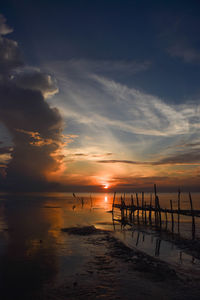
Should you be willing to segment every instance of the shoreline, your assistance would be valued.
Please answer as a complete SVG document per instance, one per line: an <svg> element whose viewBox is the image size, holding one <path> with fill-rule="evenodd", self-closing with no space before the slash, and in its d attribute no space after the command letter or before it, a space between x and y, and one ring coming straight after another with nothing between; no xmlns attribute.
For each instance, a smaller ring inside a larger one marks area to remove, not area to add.
<svg viewBox="0 0 200 300"><path fill-rule="evenodd" d="M47 291L43 299L58 300L66 298L69 299L151 299L199 299L200 295L200 290L196 281L188 275L177 272L168 264L156 258L150 256L137 249L131 249L115 237L109 231L97 229L93 226L87 226L85 227L74 227L62 229L63 234L76 236L80 243L84 243L90 253L90 257L86 263L82 266L80 273L73 274L70 278L66 278L65 283Z"/></svg>

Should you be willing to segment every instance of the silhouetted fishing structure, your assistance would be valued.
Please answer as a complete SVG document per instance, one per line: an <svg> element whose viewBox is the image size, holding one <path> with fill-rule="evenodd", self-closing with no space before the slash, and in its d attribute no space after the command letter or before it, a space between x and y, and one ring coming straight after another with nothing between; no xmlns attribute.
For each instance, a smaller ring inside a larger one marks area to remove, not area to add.
<svg viewBox="0 0 200 300"><path fill-rule="evenodd" d="M120 203L116 203L116 193L114 193L112 206L113 220L119 222L129 224L133 224L136 218L137 224L141 222L146 225L150 225L154 227L158 230L168 230L168 213L171 217L171 228L172 234L174 231L174 215L178 215L178 234L180 230L180 216L183 215L192 218L192 239L195 239L195 217L200 217L200 210L193 209L192 197L190 193L189 194L190 209L181 209L181 192L179 188L178 193L178 208L174 210L172 200L170 200L170 208L163 208L160 206L159 197L158 197L156 185L154 185L154 207L152 201L152 193L150 196L150 201L148 205L144 198L144 191L142 194L141 204L139 204L138 193L135 193L135 200L133 193L130 200L128 205L126 202L125 195L120 197ZM114 219L114 210L115 208L119 209L121 213L121 219ZM165 224L165 228L163 228L163 224Z"/></svg>

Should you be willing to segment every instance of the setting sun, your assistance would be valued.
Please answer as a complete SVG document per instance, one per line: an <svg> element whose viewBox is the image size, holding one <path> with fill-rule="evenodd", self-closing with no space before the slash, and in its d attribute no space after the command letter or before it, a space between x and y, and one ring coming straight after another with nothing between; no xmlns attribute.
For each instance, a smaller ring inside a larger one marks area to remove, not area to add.
<svg viewBox="0 0 200 300"><path fill-rule="evenodd" d="M109 185L108 184L104 184L104 189L108 189Z"/></svg>

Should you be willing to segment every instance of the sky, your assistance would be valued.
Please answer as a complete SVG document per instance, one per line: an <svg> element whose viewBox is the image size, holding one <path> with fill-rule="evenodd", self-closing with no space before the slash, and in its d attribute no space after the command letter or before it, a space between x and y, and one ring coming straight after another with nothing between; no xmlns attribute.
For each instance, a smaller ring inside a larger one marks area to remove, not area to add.
<svg viewBox="0 0 200 300"><path fill-rule="evenodd" d="M1 2L0 9L0 188L4 190L35 191L118 191L151 190L155 182L161 191L176 191L179 187L186 191L200 191L200 100L200 17L200 2L196 1L106 0L80 1L76 0L54 1L9 0Z"/></svg>

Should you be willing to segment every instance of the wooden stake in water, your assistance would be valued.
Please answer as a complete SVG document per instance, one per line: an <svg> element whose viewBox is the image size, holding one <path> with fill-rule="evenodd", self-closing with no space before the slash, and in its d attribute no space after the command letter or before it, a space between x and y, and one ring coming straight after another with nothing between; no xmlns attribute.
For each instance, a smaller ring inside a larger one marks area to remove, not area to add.
<svg viewBox="0 0 200 300"><path fill-rule="evenodd" d="M157 227L158 223L158 214L159 216L159 222L160 230L162 225L161 216L161 212L160 208L159 199L157 195L157 191L156 184L154 184L154 188L155 200L155 222Z"/></svg>
<svg viewBox="0 0 200 300"><path fill-rule="evenodd" d="M178 192L178 233L180 233L180 196L181 192L179 187Z"/></svg>
<svg viewBox="0 0 200 300"><path fill-rule="evenodd" d="M115 200L116 192L114 192L113 199L112 210L112 214L114 212L114 208Z"/></svg>
<svg viewBox="0 0 200 300"><path fill-rule="evenodd" d="M131 194L131 204L132 208L134 205L134 201L133 194Z"/></svg>
<svg viewBox="0 0 200 300"><path fill-rule="evenodd" d="M152 208L152 194L150 194L150 204L149 217L149 223L151 223L151 216L152 210L151 212Z"/></svg>
<svg viewBox="0 0 200 300"><path fill-rule="evenodd" d="M132 193L131 196L131 215L134 219L134 199Z"/></svg>
<svg viewBox="0 0 200 300"><path fill-rule="evenodd" d="M160 229L162 229L162 224L161 215L161 211L159 202L159 198L157 195L157 203L159 215L159 221Z"/></svg>
<svg viewBox="0 0 200 300"><path fill-rule="evenodd" d="M139 225L139 203L138 194L136 193L137 209L137 219Z"/></svg>
<svg viewBox="0 0 200 300"><path fill-rule="evenodd" d="M195 220L193 206L191 194L189 192L189 197L191 209L192 221L192 238L194 241L195 237Z"/></svg>
<svg viewBox="0 0 200 300"><path fill-rule="evenodd" d="M157 195L156 194L155 203L155 216L156 226L158 226L158 215L159 217L159 224L161 230L162 221L161 223L161 212L160 208L159 199Z"/></svg>
<svg viewBox="0 0 200 300"><path fill-rule="evenodd" d="M144 192L142 192L142 218L143 220L143 216L144 204Z"/></svg>
<svg viewBox="0 0 200 300"><path fill-rule="evenodd" d="M139 203L138 194L136 192L136 196L137 208L139 208Z"/></svg>
<svg viewBox="0 0 200 300"><path fill-rule="evenodd" d="M167 214L166 207L165 209L165 214L166 224L165 229L167 230L168 219Z"/></svg>
<svg viewBox="0 0 200 300"><path fill-rule="evenodd" d="M121 197L121 219L124 220L124 208L122 194Z"/></svg>
<svg viewBox="0 0 200 300"><path fill-rule="evenodd" d="M174 222L173 211L173 207L172 200L170 200L171 214L172 230L173 233L174 231Z"/></svg>
<svg viewBox="0 0 200 300"><path fill-rule="evenodd" d="M154 213L155 221L155 225L157 225L157 195L156 184L154 184L154 188L155 202L155 209Z"/></svg>
<svg viewBox="0 0 200 300"><path fill-rule="evenodd" d="M144 203L145 215L145 224L147 224L147 220L146 211L146 202Z"/></svg>

